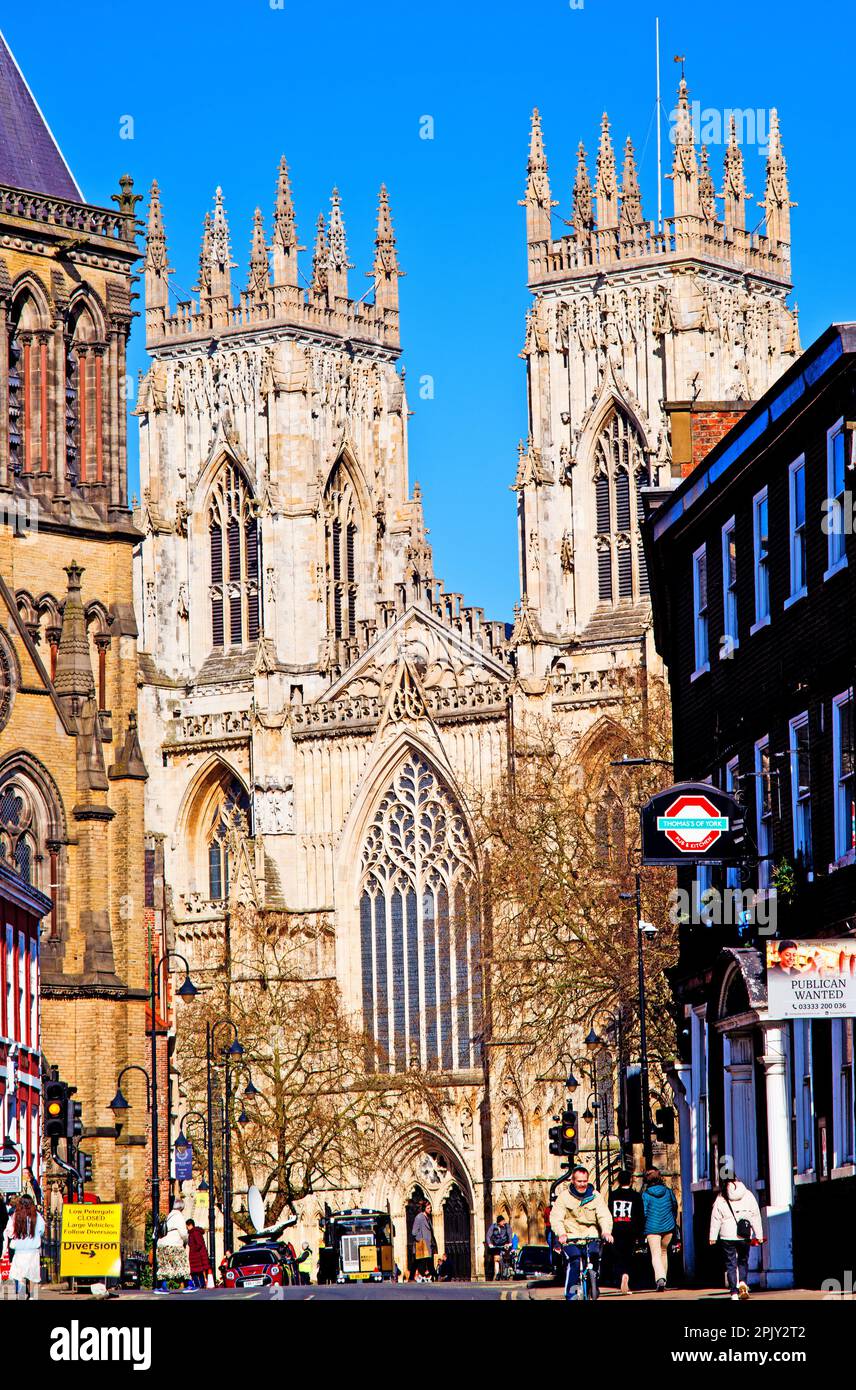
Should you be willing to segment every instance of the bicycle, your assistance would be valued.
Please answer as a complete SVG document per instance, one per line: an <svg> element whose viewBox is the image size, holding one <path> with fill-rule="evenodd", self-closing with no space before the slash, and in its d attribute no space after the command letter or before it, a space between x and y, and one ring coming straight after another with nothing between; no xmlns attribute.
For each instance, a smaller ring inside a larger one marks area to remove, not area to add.
<svg viewBox="0 0 856 1390"><path fill-rule="evenodd" d="M500 1281L508 1280L513 1278L514 1268L514 1263L512 1251L510 1246L502 1246L498 1252L495 1252L495 1259L497 1259L495 1278Z"/></svg>
<svg viewBox="0 0 856 1390"><path fill-rule="evenodd" d="M601 1243L599 1239L567 1242L583 1252L580 1262L578 1283L576 1287L578 1300L585 1301L596 1301L599 1296L598 1271L592 1257L594 1253L599 1254ZM563 1249L564 1258L568 1261L567 1245Z"/></svg>

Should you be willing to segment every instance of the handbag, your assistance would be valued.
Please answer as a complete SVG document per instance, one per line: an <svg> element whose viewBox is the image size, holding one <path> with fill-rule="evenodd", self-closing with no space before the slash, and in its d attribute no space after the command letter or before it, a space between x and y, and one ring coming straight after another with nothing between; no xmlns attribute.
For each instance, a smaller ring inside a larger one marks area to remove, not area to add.
<svg viewBox="0 0 856 1390"><path fill-rule="evenodd" d="M737 1218L733 1207L728 1197L723 1194L727 1204L728 1205L735 1220L737 1235L737 1239L748 1243L752 1241L754 1234L752 1225L748 1218Z"/></svg>
<svg viewBox="0 0 856 1390"><path fill-rule="evenodd" d="M418 1260L426 1259L430 1257L430 1249L427 1241L421 1240L416 1240L414 1247L414 1257Z"/></svg>

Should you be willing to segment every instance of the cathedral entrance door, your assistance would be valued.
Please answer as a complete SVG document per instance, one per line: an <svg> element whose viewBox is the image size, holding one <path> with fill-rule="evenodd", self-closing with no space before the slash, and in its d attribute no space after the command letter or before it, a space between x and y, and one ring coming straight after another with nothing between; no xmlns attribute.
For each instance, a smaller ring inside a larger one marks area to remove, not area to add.
<svg viewBox="0 0 856 1390"><path fill-rule="evenodd" d="M470 1280L472 1272L471 1245L471 1214L465 1196L456 1182L452 1186L443 1208L445 1251L450 1264L452 1278L458 1280Z"/></svg>

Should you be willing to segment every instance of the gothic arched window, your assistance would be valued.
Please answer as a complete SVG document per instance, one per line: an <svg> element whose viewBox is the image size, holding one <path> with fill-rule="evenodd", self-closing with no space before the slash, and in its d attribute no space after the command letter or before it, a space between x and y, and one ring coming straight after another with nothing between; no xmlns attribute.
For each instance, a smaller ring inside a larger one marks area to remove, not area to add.
<svg viewBox="0 0 856 1390"><path fill-rule="evenodd" d="M209 506L210 575L209 580L212 643L214 647L240 646L257 640L260 632L260 542L258 522L253 510L251 494L239 469L231 463L222 469L214 486Z"/></svg>
<svg viewBox="0 0 856 1390"><path fill-rule="evenodd" d="M623 805L620 798L612 788L608 787L599 799L595 815L595 835L597 858L605 864L621 865L626 857L626 831Z"/></svg>
<svg viewBox="0 0 856 1390"><path fill-rule="evenodd" d="M229 894L232 847L235 834L248 833L250 809L247 793L236 777L223 788L222 797L216 805L208 829L208 863L209 899L216 902L228 900Z"/></svg>
<svg viewBox="0 0 856 1390"><path fill-rule="evenodd" d="M619 407L614 406L595 443L594 483L597 544L597 588L599 602L610 603L623 599L635 601L648 592L648 580L643 551L640 525L643 515L642 488L648 484L648 468L641 438L629 418Z"/></svg>
<svg viewBox="0 0 856 1390"><path fill-rule="evenodd" d="M366 1029L394 1072L413 1064L444 1071L473 1066L474 1040L481 1030L481 925L474 855L462 812L444 783L418 753L410 753L401 764L381 802L363 845L361 863L360 917L363 1009Z"/></svg>
<svg viewBox="0 0 856 1390"><path fill-rule="evenodd" d="M81 304L70 316L64 341L65 422L66 436L66 474L71 481L84 483L103 480L103 395L101 350L96 344L96 331L94 319L86 306Z"/></svg>
<svg viewBox="0 0 856 1390"><path fill-rule="evenodd" d="M25 290L10 311L7 357L9 452L10 467L14 476L48 470L50 465L48 436L49 412L47 395L49 370L48 355L49 336L34 297Z"/></svg>
<svg viewBox="0 0 856 1390"><path fill-rule="evenodd" d="M331 636L337 640L355 638L359 590L359 547L360 517L359 506L351 477L345 464L341 461L330 476L324 495L328 629Z"/></svg>

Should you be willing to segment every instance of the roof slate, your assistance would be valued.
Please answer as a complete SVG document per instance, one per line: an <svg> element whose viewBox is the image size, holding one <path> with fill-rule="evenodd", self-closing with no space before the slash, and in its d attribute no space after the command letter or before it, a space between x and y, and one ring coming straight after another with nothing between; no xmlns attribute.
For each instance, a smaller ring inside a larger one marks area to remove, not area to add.
<svg viewBox="0 0 856 1390"><path fill-rule="evenodd" d="M0 32L0 185L78 202L85 200L43 116L33 95L4 38Z"/></svg>

